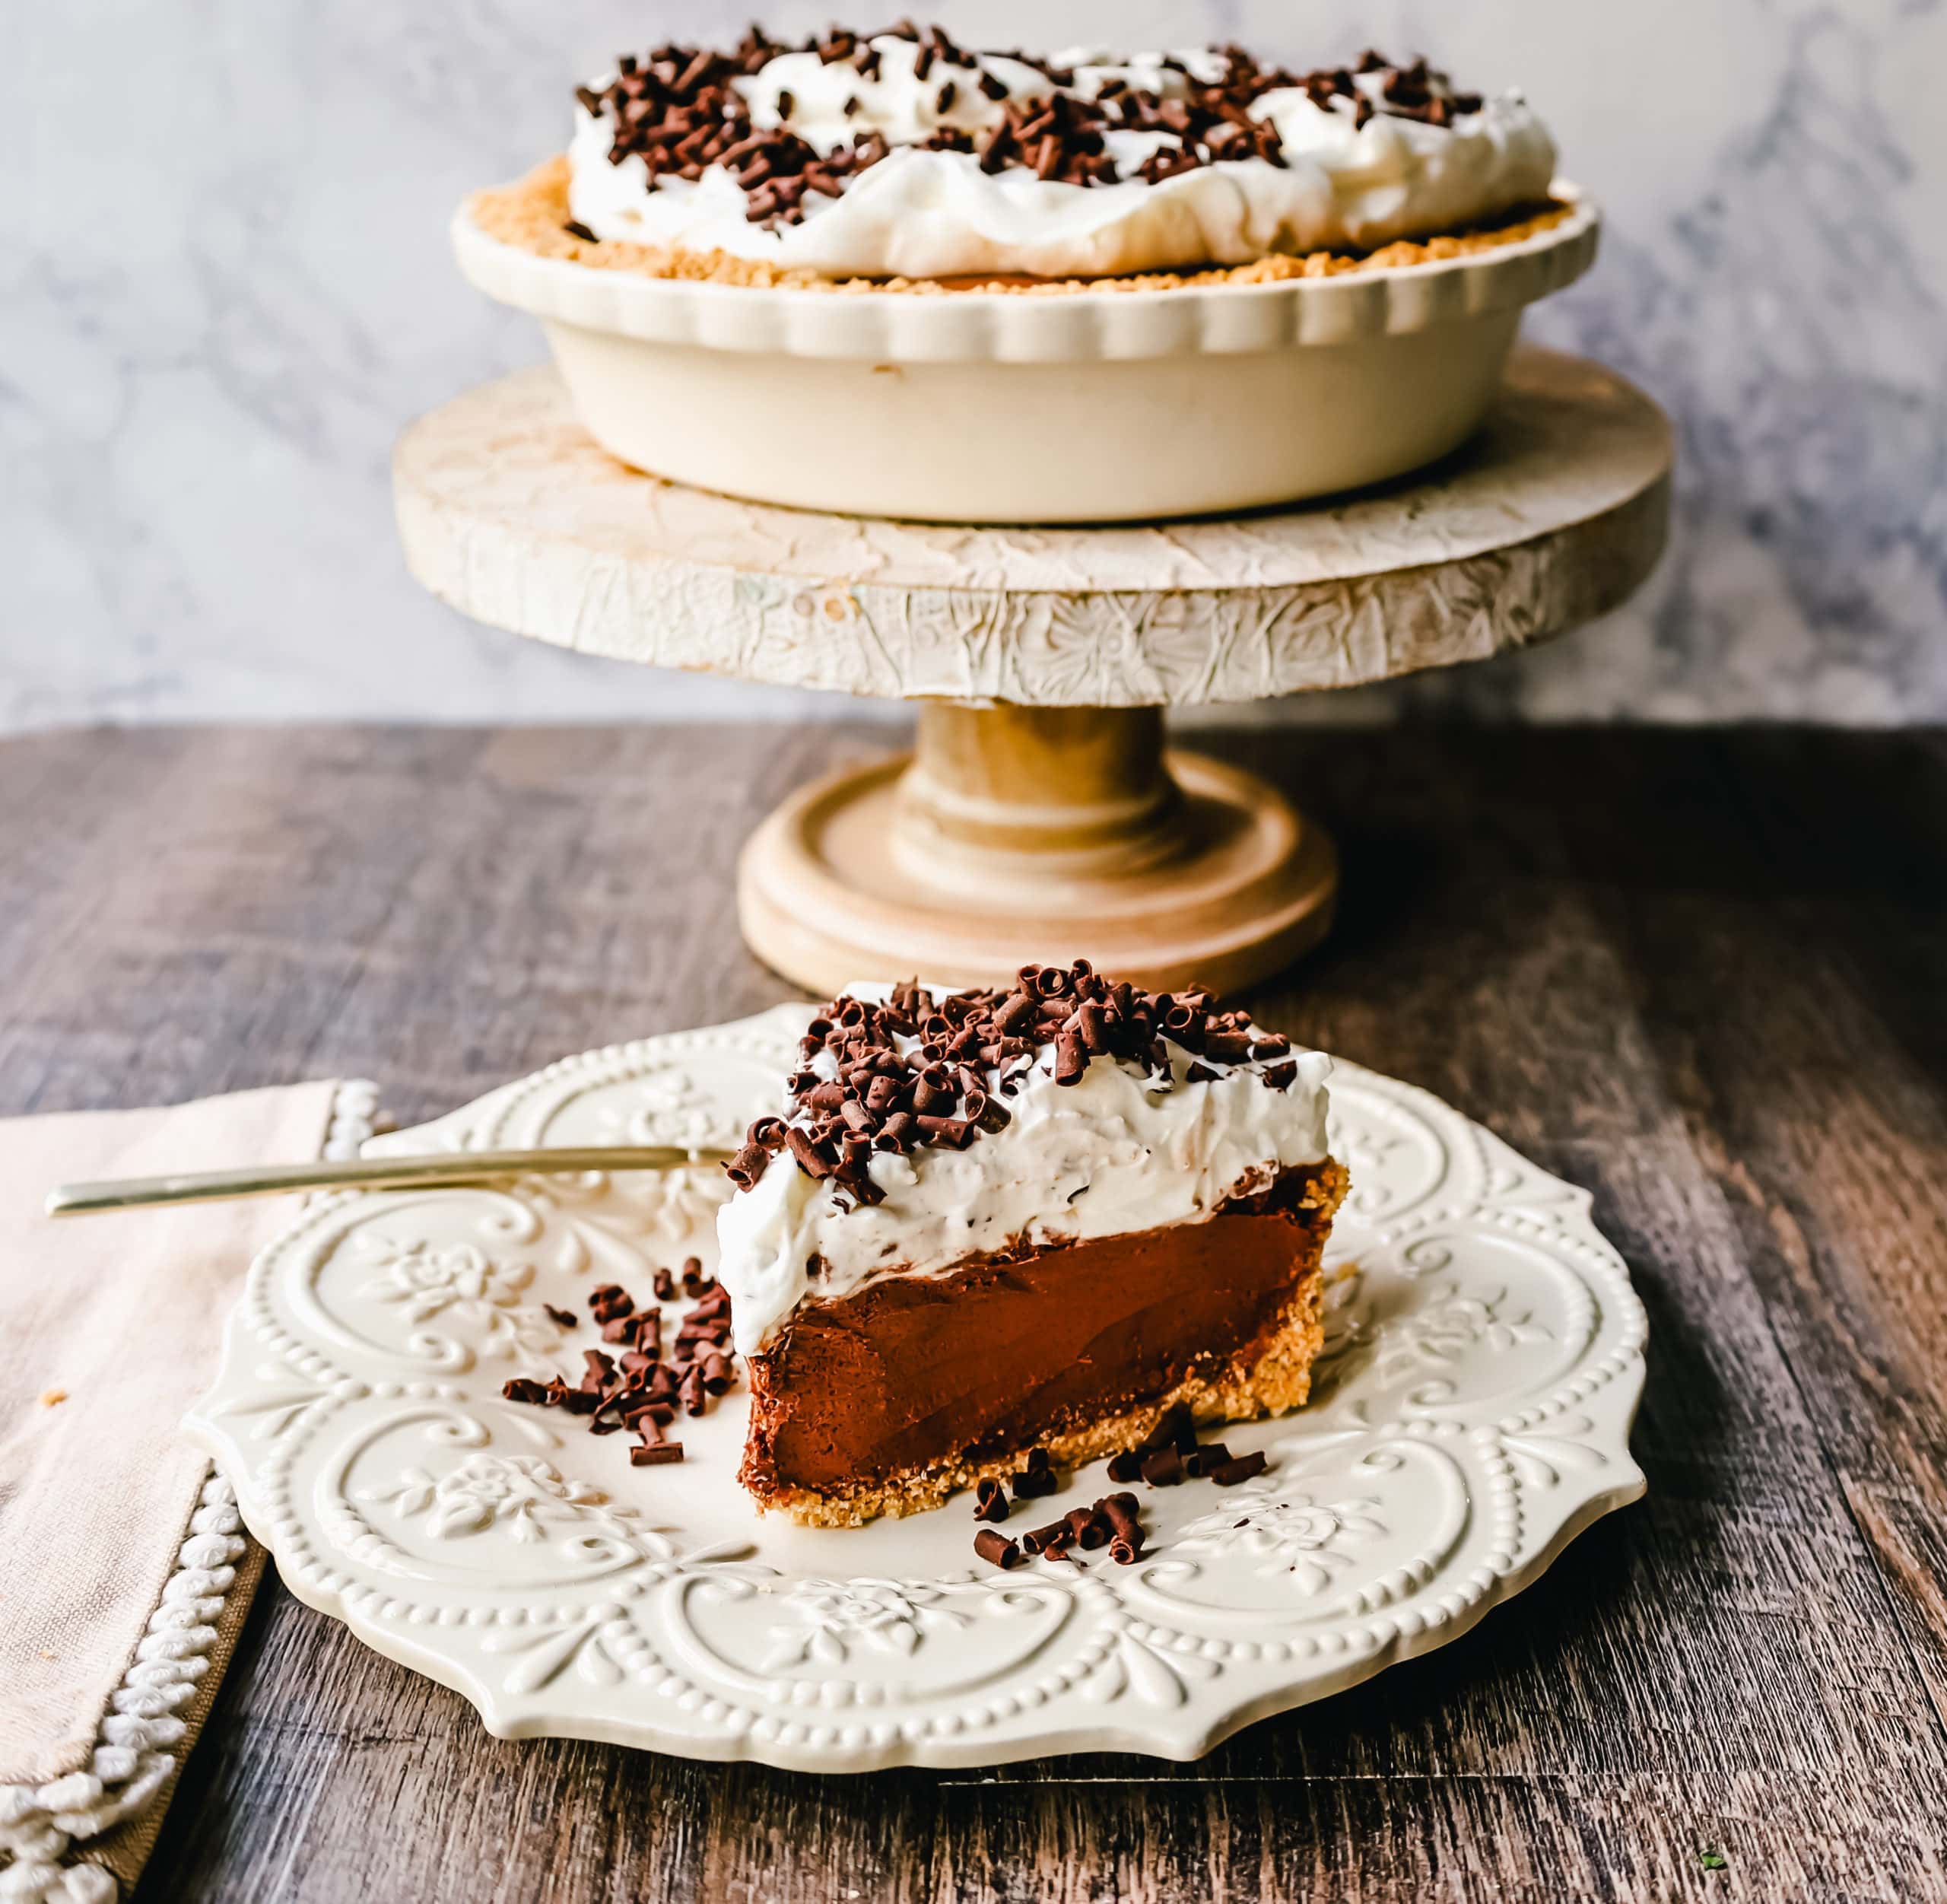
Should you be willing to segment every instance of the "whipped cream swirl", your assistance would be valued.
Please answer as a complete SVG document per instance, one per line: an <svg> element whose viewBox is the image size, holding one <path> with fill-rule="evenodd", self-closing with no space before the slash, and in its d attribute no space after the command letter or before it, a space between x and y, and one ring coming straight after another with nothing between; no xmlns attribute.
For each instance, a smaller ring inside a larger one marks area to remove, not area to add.
<svg viewBox="0 0 1947 1904"><path fill-rule="evenodd" d="M1011 1120L962 1149L934 1147L873 1155L869 1171L884 1200L867 1205L800 1170L788 1150L775 1154L753 1184L720 1209L719 1279L731 1295L735 1348L747 1356L758 1351L805 1298L841 1299L889 1275L942 1275L970 1254L1000 1249L1019 1239L1035 1245L1084 1241L1207 1219L1228 1199L1265 1187L1281 1168L1325 1158L1328 1057L1295 1048L1275 1062L1296 1064L1296 1074L1282 1090L1266 1082L1265 1059L1215 1065L1165 1039L1167 1079L1131 1060L1097 1055L1076 1083L1056 1084L1055 1050L1044 1047L1005 1099ZM1189 1081L1193 1066L1217 1075Z"/></svg>
<svg viewBox="0 0 1947 1904"><path fill-rule="evenodd" d="M580 107L569 153L572 216L599 238L754 259L834 276L1096 276L1247 262L1277 253L1366 249L1474 224L1547 198L1556 161L1552 137L1518 93L1458 103L1444 125L1384 111L1380 72L1358 75L1355 94L1319 101L1302 86L1276 87L1251 100L1248 113L1275 132L1282 164L1260 156L1224 159L1151 178L1132 176L1160 150L1179 142L1165 131L1107 131L1118 180L1085 186L1045 177L1019 163L985 170L975 152L927 148L922 142L946 129L980 138L1016 106L1065 91L1089 101L1118 85L1167 101L1223 76L1223 56L1197 50L1114 57L1094 49L1066 52L1050 63L1067 78L1061 86L1039 66L1001 54L961 52L942 60L913 40L888 33L871 40L874 72L808 52L782 52L735 84L755 129L788 129L822 154L881 138L894 149L850 176L837 195L807 195L796 222L753 223L746 189L720 164L694 180L650 173L639 154L611 163L615 127L608 115Z"/></svg>

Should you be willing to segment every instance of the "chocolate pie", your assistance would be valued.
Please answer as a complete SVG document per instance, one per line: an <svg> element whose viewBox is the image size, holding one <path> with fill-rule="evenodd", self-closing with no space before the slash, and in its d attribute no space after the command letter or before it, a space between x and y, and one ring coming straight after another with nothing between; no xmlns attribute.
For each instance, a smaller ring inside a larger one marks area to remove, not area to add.
<svg viewBox="0 0 1947 1904"><path fill-rule="evenodd" d="M812 1523L844 1525L936 1506L954 1489L1013 1472L1031 1449L1069 1464L1134 1448L1185 1406L1199 1422L1247 1419L1302 1403L1320 1342L1320 1257L1346 1177L1326 1150L1324 1056L1297 1048L1199 991L1155 994L1076 965L1024 968L1013 990L936 994L910 983L882 997L843 997L823 1006L807 1030L781 1114L759 1120L729 1168L738 1189L719 1216L719 1268L752 1397L742 1480L760 1505Z"/></svg>

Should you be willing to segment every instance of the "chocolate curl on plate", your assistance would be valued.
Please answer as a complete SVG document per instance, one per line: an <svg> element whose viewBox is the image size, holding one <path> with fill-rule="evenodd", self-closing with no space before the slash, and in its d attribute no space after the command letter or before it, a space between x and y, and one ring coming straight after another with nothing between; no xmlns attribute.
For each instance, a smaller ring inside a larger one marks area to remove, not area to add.
<svg viewBox="0 0 1947 1904"><path fill-rule="evenodd" d="M979 1556L1005 1571L1019 1565L1022 1558L1021 1546L992 1527L981 1529L974 1537L974 1549Z"/></svg>
<svg viewBox="0 0 1947 1904"><path fill-rule="evenodd" d="M1057 1559L1062 1557L1067 1548L1075 1542L1075 1532L1066 1517L1040 1528L1031 1531L1021 1537L1021 1546L1028 1555Z"/></svg>
<svg viewBox="0 0 1947 1904"><path fill-rule="evenodd" d="M599 1324L630 1313L635 1306L632 1298L618 1285L611 1283L599 1286L589 1293L589 1306L591 1316Z"/></svg>
<svg viewBox="0 0 1947 1904"><path fill-rule="evenodd" d="M1005 1521L1009 1511L1009 1503L1005 1490L999 1481L991 1477L980 1481L977 1486L974 1517L977 1520L998 1523Z"/></svg>
<svg viewBox="0 0 1947 1904"><path fill-rule="evenodd" d="M640 1442L630 1450L630 1464L635 1467L645 1467L681 1463L685 1458L681 1442L659 1440L653 1442Z"/></svg>
<svg viewBox="0 0 1947 1904"><path fill-rule="evenodd" d="M1013 1477L1012 1486L1015 1497L1018 1499L1044 1497L1056 1492L1059 1484L1046 1448L1037 1447L1029 1452L1025 1467Z"/></svg>
<svg viewBox="0 0 1947 1904"><path fill-rule="evenodd" d="M1189 1404L1180 1401L1166 1410L1150 1434L1138 1444L1136 1452L1145 1456L1167 1448L1174 1448L1180 1454L1186 1454L1196 1446L1194 1419Z"/></svg>
<svg viewBox="0 0 1947 1904"><path fill-rule="evenodd" d="M1101 1515L1100 1502L1091 1507L1077 1507L1064 1517L1076 1543L1085 1550L1092 1550L1107 1543L1111 1537L1112 1528Z"/></svg>
<svg viewBox="0 0 1947 1904"><path fill-rule="evenodd" d="M1110 1558L1119 1565L1130 1565L1141 1553L1145 1537L1139 1518L1139 1506L1135 1495L1125 1492L1107 1496L1096 1504L1097 1511L1111 1529Z"/></svg>
<svg viewBox="0 0 1947 1904"><path fill-rule="evenodd" d="M1253 1478L1264 1470L1268 1463L1263 1451L1258 1451L1234 1458L1209 1470L1209 1477L1218 1486L1230 1486Z"/></svg>
<svg viewBox="0 0 1947 1904"><path fill-rule="evenodd" d="M1184 1458L1173 1445L1149 1454L1143 1457L1140 1470L1142 1480L1154 1487L1178 1486L1185 1478Z"/></svg>

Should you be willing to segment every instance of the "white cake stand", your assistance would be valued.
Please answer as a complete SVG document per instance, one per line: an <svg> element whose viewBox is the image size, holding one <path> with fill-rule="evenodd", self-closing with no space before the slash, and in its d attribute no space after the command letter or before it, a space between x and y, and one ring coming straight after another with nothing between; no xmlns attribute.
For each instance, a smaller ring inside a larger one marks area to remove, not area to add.
<svg viewBox="0 0 1947 1904"><path fill-rule="evenodd" d="M582 431L551 369L527 371L468 393L410 427L395 457L399 524L411 572L439 597L491 625L616 659L920 703L915 752L818 781L792 796L752 835L738 869L742 928L758 957L815 993L864 977L995 984L1027 961L1088 956L1100 968L1152 986L1249 984L1315 945L1329 927L1338 873L1331 841L1266 783L1221 761L1165 747L1164 710L1359 685L1533 644L1618 605L1650 571L1665 538L1672 445L1667 419L1642 393L1593 363L1533 349L1517 354L1502 400L1473 443L1423 475L1335 503L1220 519L1136 526L963 528L824 515L745 503L645 476L612 460Z"/></svg>

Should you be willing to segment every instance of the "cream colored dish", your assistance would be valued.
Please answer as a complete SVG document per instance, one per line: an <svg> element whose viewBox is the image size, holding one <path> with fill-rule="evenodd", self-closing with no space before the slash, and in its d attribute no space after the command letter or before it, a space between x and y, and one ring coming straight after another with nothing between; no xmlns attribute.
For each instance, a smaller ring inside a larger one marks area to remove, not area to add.
<svg viewBox="0 0 1947 1904"><path fill-rule="evenodd" d="M607 450L630 466L691 485L762 501L845 513L948 521L1038 523L1144 519L1231 510L1329 494L1394 478L1452 452L1478 427L1498 385L1526 305L1575 281L1593 262L1599 220L1593 205L1558 186L1567 215L1531 236L1447 259L1313 278L1022 295L1001 290L940 293L728 284L596 269L491 237L465 208L453 228L460 269L478 290L541 317L582 421Z"/></svg>

